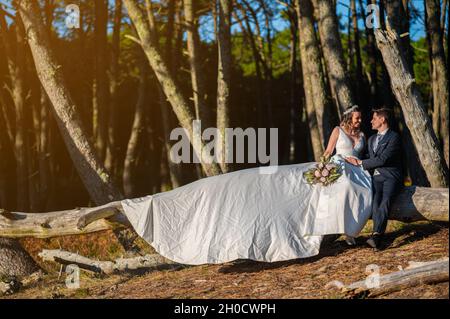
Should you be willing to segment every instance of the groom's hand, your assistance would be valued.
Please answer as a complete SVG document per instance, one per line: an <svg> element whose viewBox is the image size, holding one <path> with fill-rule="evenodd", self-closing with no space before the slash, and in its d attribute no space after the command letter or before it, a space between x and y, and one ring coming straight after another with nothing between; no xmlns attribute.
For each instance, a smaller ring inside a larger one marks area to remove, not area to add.
<svg viewBox="0 0 450 319"><path fill-rule="evenodd" d="M349 163L353 165L358 165L358 164L356 159L352 157L346 157L345 160Z"/></svg>

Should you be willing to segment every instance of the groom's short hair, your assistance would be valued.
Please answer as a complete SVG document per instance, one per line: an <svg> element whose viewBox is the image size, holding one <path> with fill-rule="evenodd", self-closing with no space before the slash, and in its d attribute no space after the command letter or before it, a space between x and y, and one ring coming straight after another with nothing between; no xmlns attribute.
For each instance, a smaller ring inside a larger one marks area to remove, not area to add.
<svg viewBox="0 0 450 319"><path fill-rule="evenodd" d="M385 107L383 107L379 108L373 109L373 113L375 113L379 116L383 117L388 125L390 125L391 121L392 111L393 110Z"/></svg>

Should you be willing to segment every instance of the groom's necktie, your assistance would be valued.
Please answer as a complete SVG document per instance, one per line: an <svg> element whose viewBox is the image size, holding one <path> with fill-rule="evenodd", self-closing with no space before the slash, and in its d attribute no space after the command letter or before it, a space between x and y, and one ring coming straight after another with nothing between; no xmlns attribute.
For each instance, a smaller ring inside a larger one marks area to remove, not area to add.
<svg viewBox="0 0 450 319"><path fill-rule="evenodd" d="M378 133L373 144L373 152L375 153L376 150L378 146L380 140L382 136L382 134Z"/></svg>

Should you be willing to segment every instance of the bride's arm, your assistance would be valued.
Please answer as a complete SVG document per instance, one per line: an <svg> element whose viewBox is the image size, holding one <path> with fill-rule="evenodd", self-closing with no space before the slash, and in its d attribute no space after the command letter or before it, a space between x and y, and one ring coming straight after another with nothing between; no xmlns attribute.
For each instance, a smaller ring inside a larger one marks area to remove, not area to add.
<svg viewBox="0 0 450 319"><path fill-rule="evenodd" d="M339 131L338 127L335 127L334 130L333 130L329 140L328 145L323 155L323 156L328 157L330 157L333 153L336 146L337 141L339 136Z"/></svg>

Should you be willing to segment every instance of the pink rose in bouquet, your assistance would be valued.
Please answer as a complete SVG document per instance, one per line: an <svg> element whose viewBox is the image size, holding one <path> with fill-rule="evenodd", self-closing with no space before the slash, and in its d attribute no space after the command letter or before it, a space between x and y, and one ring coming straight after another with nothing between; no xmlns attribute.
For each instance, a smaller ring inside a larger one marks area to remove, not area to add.
<svg viewBox="0 0 450 319"><path fill-rule="evenodd" d="M303 173L303 175L308 183L312 185L316 184L320 184L324 186L327 186L335 182L342 175L341 171L339 167L336 163L332 162L329 157L322 157L319 163L317 163L314 167Z"/></svg>

